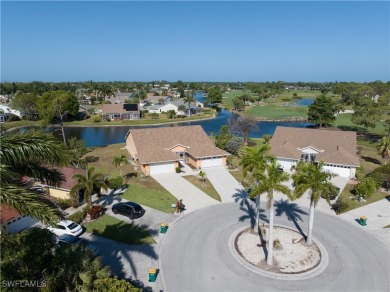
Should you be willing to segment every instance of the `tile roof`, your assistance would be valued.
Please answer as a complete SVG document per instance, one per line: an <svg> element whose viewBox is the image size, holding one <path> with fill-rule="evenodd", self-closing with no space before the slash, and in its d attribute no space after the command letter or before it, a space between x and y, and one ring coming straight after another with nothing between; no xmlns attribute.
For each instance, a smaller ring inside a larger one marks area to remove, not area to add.
<svg viewBox="0 0 390 292"><path fill-rule="evenodd" d="M103 115L105 113L126 113L131 111L126 111L124 107L125 107L125 104L103 104L102 111ZM138 110L137 110L133 112L138 112Z"/></svg>
<svg viewBox="0 0 390 292"><path fill-rule="evenodd" d="M361 165L356 154L357 147L356 138L356 132L346 131L340 131L317 129L282 127L277 127L272 138L270 143L271 147L271 153L277 157L282 158L289 158L299 160L301 156L301 152L298 148L312 147L324 151L316 154L316 161L322 161L329 163L356 166Z"/></svg>
<svg viewBox="0 0 390 292"><path fill-rule="evenodd" d="M197 125L195 126L186 126L170 127L154 128L134 129L129 131L126 137L130 135L133 139L137 153L137 157L142 164L170 161L177 161L178 157L175 153L170 151L171 148L179 144L187 147L187 153L196 158L219 156L225 156L230 154L214 146L214 145L201 126Z"/></svg>
<svg viewBox="0 0 390 292"><path fill-rule="evenodd" d="M58 170L64 175L65 179L65 181L60 184L59 187L60 188L68 190L70 190L72 186L76 184L77 182L77 180L72 178L74 174L79 174L86 175L86 170L84 169L78 169L71 167L63 167Z"/></svg>
<svg viewBox="0 0 390 292"><path fill-rule="evenodd" d="M13 208L7 205L3 204L1 204L0 207L0 223L2 224L12 220L21 216L21 214Z"/></svg>

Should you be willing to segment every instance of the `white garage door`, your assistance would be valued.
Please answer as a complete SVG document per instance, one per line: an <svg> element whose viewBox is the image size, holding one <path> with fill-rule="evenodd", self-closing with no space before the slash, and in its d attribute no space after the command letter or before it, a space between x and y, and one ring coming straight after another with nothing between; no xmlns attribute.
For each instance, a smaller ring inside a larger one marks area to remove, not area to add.
<svg viewBox="0 0 390 292"><path fill-rule="evenodd" d="M161 173L174 172L174 163L172 162L168 162L170 163L162 163L150 164L150 173L151 175Z"/></svg>
<svg viewBox="0 0 390 292"><path fill-rule="evenodd" d="M349 168L338 167L330 166L323 166L323 169L326 171L330 171L328 172L334 173L341 177L350 177L351 173L351 169Z"/></svg>
<svg viewBox="0 0 390 292"><path fill-rule="evenodd" d="M9 233L16 233L27 228L31 227L39 222L33 218L28 216L23 216L25 217L20 217L11 221L7 223L10 223L6 225L7 231Z"/></svg>
<svg viewBox="0 0 390 292"><path fill-rule="evenodd" d="M216 158L202 159L201 167L204 168L210 167L221 166L223 165L223 158L217 157L219 158Z"/></svg>
<svg viewBox="0 0 390 292"><path fill-rule="evenodd" d="M290 170L292 165L292 161L291 160L283 159L279 159L281 158L277 159L277 161L281 167L285 170Z"/></svg>

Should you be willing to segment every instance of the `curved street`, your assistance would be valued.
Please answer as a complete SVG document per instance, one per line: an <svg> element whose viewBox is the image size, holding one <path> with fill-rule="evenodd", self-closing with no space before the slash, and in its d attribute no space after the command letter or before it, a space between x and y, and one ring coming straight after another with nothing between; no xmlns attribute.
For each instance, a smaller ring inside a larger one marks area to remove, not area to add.
<svg viewBox="0 0 390 292"><path fill-rule="evenodd" d="M318 211L315 214L313 236L324 245L329 256L329 265L320 275L304 280L276 280L259 275L244 268L234 259L228 247L229 238L234 231L241 227L253 224L254 220L253 203L245 199L238 203L231 203L212 206L186 215L174 225L170 227L162 243L160 257L160 266L162 270L166 291L278 291L282 290L317 291L389 291L390 287L388 275L390 264L389 248L369 234L348 222ZM275 201L276 210L275 223L302 229L305 234L307 230L308 210L288 201ZM263 202L260 222L267 222L268 218L264 210Z"/></svg>

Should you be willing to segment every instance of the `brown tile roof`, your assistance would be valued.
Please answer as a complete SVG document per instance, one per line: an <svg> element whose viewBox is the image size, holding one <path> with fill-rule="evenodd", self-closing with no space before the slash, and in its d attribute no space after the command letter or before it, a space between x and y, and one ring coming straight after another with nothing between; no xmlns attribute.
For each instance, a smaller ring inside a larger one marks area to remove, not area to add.
<svg viewBox="0 0 390 292"><path fill-rule="evenodd" d="M65 179L65 181L60 184L59 188L70 190L72 186L76 184L77 182L77 180L72 178L74 174L79 174L86 175L86 170L84 169L78 169L71 167L63 167L58 170L64 175Z"/></svg>
<svg viewBox="0 0 390 292"><path fill-rule="evenodd" d="M277 127L271 141L271 153L277 157L282 158L300 159L301 151L297 148L311 147L320 150L325 150L316 155L316 161L322 161L329 163L356 166L361 165L356 154L357 147L356 140L356 132L346 131L338 131L300 128L282 127Z"/></svg>
<svg viewBox="0 0 390 292"><path fill-rule="evenodd" d="M1 204L0 207L0 223L2 224L9 221L19 217L21 216L21 214L13 208L7 205L3 204Z"/></svg>
<svg viewBox="0 0 390 292"><path fill-rule="evenodd" d="M125 104L103 104L102 111L103 114L108 113L127 113L131 111L126 111L126 109L124 107L127 105ZM133 112L139 112L137 111L139 110L135 111Z"/></svg>
<svg viewBox="0 0 390 292"><path fill-rule="evenodd" d="M225 156L230 154L214 146L211 140L204 131L201 126L197 125L198 126L189 126L169 127L155 128L135 129L129 131L126 137L130 134L133 139L137 153L137 157L143 164L167 161L174 161L178 160L178 156L173 152L168 150L179 144L187 147L187 153L196 158L219 156Z"/></svg>

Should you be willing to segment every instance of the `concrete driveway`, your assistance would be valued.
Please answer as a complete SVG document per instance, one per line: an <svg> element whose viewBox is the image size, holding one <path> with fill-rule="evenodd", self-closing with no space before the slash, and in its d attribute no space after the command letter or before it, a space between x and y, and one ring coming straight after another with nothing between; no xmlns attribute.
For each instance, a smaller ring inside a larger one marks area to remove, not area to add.
<svg viewBox="0 0 390 292"><path fill-rule="evenodd" d="M186 208L186 212L190 212L219 203L218 201L213 199L182 177L182 176L175 173L162 173L152 175L153 178L167 190L178 199L183 199L183 202Z"/></svg>
<svg viewBox="0 0 390 292"><path fill-rule="evenodd" d="M225 167L211 167L207 168L202 169L206 172L206 177L212 184L221 197L222 203L228 203L237 201L243 198L247 197L246 191L243 187L230 173Z"/></svg>

